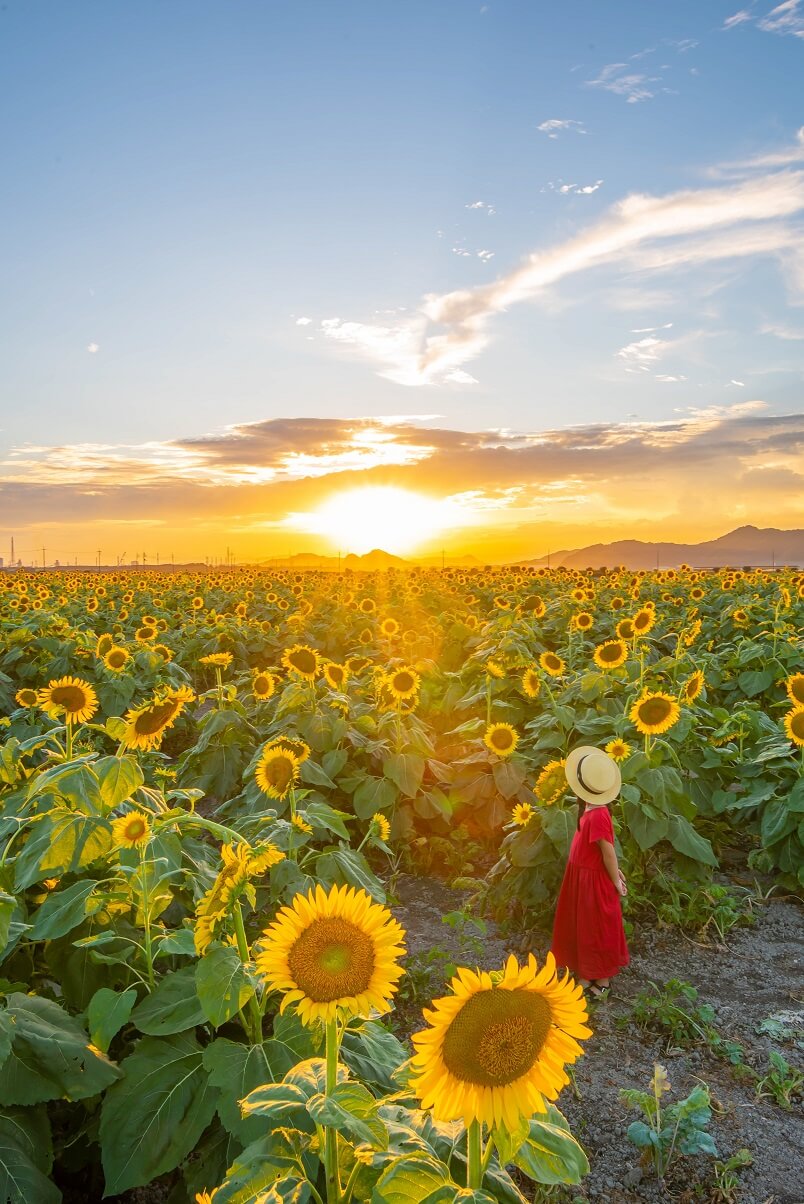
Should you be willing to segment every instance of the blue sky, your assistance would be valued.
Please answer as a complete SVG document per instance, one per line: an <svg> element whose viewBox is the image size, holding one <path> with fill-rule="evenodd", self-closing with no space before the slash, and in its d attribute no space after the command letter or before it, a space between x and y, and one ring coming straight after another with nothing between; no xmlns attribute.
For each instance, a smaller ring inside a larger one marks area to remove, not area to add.
<svg viewBox="0 0 804 1204"><path fill-rule="evenodd" d="M535 435L577 427L696 422L716 410L719 424L750 414L800 415L804 352L804 257L802 253L804 2L639 4L471 2L340 3L179 0L117 4L7 0L0 10L0 124L5 178L0 196L3 284L0 296L0 471L12 524L52 530L72 512L49 515L50 487L97 484L101 499L121 459L142 466L125 488L176 481L174 445L233 426L296 418L420 416L413 424L474 433L492 429ZM71 476L69 447L92 445L92 467ZM784 464L775 451L765 469L797 473L789 443ZM284 522L280 503L265 508L266 522ZM684 526L680 500L663 517ZM487 473L467 488L495 492ZM30 514L13 490L23 477ZM650 199L635 215L632 195Z"/></svg>

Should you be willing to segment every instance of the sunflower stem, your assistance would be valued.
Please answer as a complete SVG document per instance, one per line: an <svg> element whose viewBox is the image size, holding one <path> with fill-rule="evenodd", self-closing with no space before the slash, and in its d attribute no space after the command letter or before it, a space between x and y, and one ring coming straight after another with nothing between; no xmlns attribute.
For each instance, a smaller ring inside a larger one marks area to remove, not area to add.
<svg viewBox="0 0 804 1204"><path fill-rule="evenodd" d="M339 1204L341 1197L341 1190L338 1161L337 1132L332 1126L325 1126L325 1167L328 1204ZM326 1020L326 1095L331 1095L337 1085L337 1072L339 1048L337 1017Z"/></svg>
<svg viewBox="0 0 804 1204"><path fill-rule="evenodd" d="M480 1189L482 1180L482 1169L483 1157L481 1128L479 1121L474 1120L470 1123L467 1133L467 1188L472 1189Z"/></svg>
<svg viewBox="0 0 804 1204"><path fill-rule="evenodd" d="M262 1013L255 993L250 997L247 1007L247 1024L244 1024L246 1033L252 1045L259 1045L262 1041ZM241 904L239 900L235 904L233 913L238 950L242 963L247 969L250 965L251 959L245 928Z"/></svg>
<svg viewBox="0 0 804 1204"><path fill-rule="evenodd" d="M486 725L489 726L491 721L491 677L487 673L486 682Z"/></svg>
<svg viewBox="0 0 804 1204"><path fill-rule="evenodd" d="M72 758L73 752L73 725L70 718L66 716L65 725L66 729L65 752L65 761L69 762Z"/></svg>
<svg viewBox="0 0 804 1204"><path fill-rule="evenodd" d="M155 986L151 932L150 927L150 893L145 868L146 845L140 845L140 876L142 896L144 935L144 949L149 987L152 992Z"/></svg>
<svg viewBox="0 0 804 1204"><path fill-rule="evenodd" d="M292 781L290 785L289 802L291 820L288 841L288 860L296 861L296 849L294 845L294 821L296 814L296 803L295 788Z"/></svg>

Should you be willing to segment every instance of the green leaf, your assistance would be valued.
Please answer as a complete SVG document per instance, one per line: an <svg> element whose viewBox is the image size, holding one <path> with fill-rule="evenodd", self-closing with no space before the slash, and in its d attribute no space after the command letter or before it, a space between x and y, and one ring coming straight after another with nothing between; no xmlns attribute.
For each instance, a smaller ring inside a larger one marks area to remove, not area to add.
<svg viewBox="0 0 804 1204"><path fill-rule="evenodd" d="M128 1021L137 999L137 992L135 988L129 988L121 993L104 987L95 992L88 1006L87 1013L87 1020L92 1043L106 1054L114 1037Z"/></svg>
<svg viewBox="0 0 804 1204"><path fill-rule="evenodd" d="M210 1085L219 1088L218 1115L225 1128L244 1145L257 1140L265 1131L265 1122L258 1116L244 1119L238 1103L259 1086L280 1080L296 1063L296 1055L289 1047L276 1040L269 1040L257 1046L249 1046L220 1037L204 1050L204 1065L209 1074Z"/></svg>
<svg viewBox="0 0 804 1204"><path fill-rule="evenodd" d="M125 756L121 757L109 756L101 759L93 765L98 778L100 796L107 812L127 801L144 782L144 775L136 758Z"/></svg>
<svg viewBox="0 0 804 1204"><path fill-rule="evenodd" d="M205 1022L206 1015L197 993L195 979L195 967L191 965L169 973L160 981L155 990L134 1009L131 1019L140 1031L152 1035L168 1035L183 1032Z"/></svg>
<svg viewBox="0 0 804 1204"><path fill-rule="evenodd" d="M372 872L363 854L345 846L343 846L320 856L317 865L317 876L330 882L344 883L363 889L379 902L385 902L385 892L381 882Z"/></svg>
<svg viewBox="0 0 804 1204"><path fill-rule="evenodd" d="M49 1121L45 1109L29 1108L9 1108L0 1112L0 1203L5 1204L60 1204L62 1193L49 1178L52 1162L52 1147Z"/></svg>
<svg viewBox="0 0 804 1204"><path fill-rule="evenodd" d="M56 805L35 827L15 865L15 881L17 889L22 889L48 877L59 877L68 872L74 873L108 853L112 845L111 830L107 820L87 815Z"/></svg>
<svg viewBox="0 0 804 1204"><path fill-rule="evenodd" d="M529 1134L518 1150L512 1161L534 1181L545 1184L571 1183L577 1185L589 1170L589 1163L583 1150L564 1123L556 1123L557 1117L563 1118L557 1110L552 1108L545 1115L532 1118L529 1125Z"/></svg>
<svg viewBox="0 0 804 1204"><path fill-rule="evenodd" d="M715 867L719 864L713 851L709 840L697 833L688 820L677 814L671 814L668 818L669 829L668 836L671 843L677 851L697 861Z"/></svg>
<svg viewBox="0 0 804 1204"><path fill-rule="evenodd" d="M246 1147L229 1168L225 1180L215 1191L215 1204L254 1204L258 1200L263 1204L268 1197L264 1194L281 1181L293 1181L298 1172L296 1158L277 1151L285 1148L277 1133L270 1133Z"/></svg>
<svg viewBox="0 0 804 1204"><path fill-rule="evenodd" d="M106 1092L101 1109L100 1138L107 1195L116 1195L130 1188L141 1186L174 1169L191 1153L215 1113L217 1091L210 1086L202 1059L202 1051L193 1034L183 1033L166 1038L144 1037L121 1065L124 1077Z"/></svg>
<svg viewBox="0 0 804 1204"><path fill-rule="evenodd" d="M344 1062L355 1075L368 1083L375 1084L384 1092L396 1090L392 1075L407 1059L408 1053L396 1037L376 1022L367 1021L355 1028L349 1027L344 1031L341 1048L341 1056Z"/></svg>
<svg viewBox="0 0 804 1204"><path fill-rule="evenodd" d="M17 901L16 897L0 890L0 953L4 950L8 942L12 916L17 906Z"/></svg>
<svg viewBox="0 0 804 1204"><path fill-rule="evenodd" d="M255 993L255 987L236 949L229 945L212 947L195 965L195 982L198 997L206 1019L217 1028L237 1013Z"/></svg>
<svg viewBox="0 0 804 1204"><path fill-rule="evenodd" d="M798 827L799 815L789 807L788 800L784 798L778 798L772 800L763 810L760 828L763 846L768 847L788 835Z"/></svg>
<svg viewBox="0 0 804 1204"><path fill-rule="evenodd" d="M37 940L54 939L65 935L81 924L86 915L88 901L98 884L93 880L82 880L63 890L51 893L32 918L32 928L28 939Z"/></svg>
<svg viewBox="0 0 804 1204"><path fill-rule="evenodd" d="M505 760L494 763L492 772L495 784L502 797L509 800L515 796L525 782L527 771L525 767L517 762Z"/></svg>
<svg viewBox="0 0 804 1204"><path fill-rule="evenodd" d="M387 1167L374 1187L371 1198L371 1204L422 1204L439 1189L446 1185L451 1185L451 1179L447 1167L436 1159L420 1154L402 1156Z"/></svg>
<svg viewBox="0 0 804 1204"><path fill-rule="evenodd" d="M737 683L743 695L748 698L753 698L767 690L774 683L774 673L768 669L761 670L748 670L741 673L737 679Z"/></svg>
<svg viewBox="0 0 804 1204"><path fill-rule="evenodd" d="M304 818L312 825L332 832L339 837L348 841L349 834L344 821L346 817L345 813L335 809L329 805L319 800L314 800L304 804Z"/></svg>
<svg viewBox="0 0 804 1204"><path fill-rule="evenodd" d="M645 852L667 836L669 825L669 820L667 815L658 811L655 807L646 802L636 802L624 800L623 806L626 823L628 829L634 837L641 850Z"/></svg>
<svg viewBox="0 0 804 1204"><path fill-rule="evenodd" d="M158 939L156 956L170 955L175 956L196 956L194 932L192 928L186 927L171 931Z"/></svg>
<svg viewBox="0 0 804 1204"><path fill-rule="evenodd" d="M12 1050L0 1069L0 1098L6 1105L29 1105L56 1099L81 1100L98 1094L121 1076L118 1067L90 1048L88 1035L79 1022L57 1004L41 997L12 992L7 999L7 1017L13 1024Z"/></svg>
<svg viewBox="0 0 804 1204"><path fill-rule="evenodd" d="M377 811L382 811L393 805L398 795L398 788L389 779L366 776L357 787L352 797L355 814L362 820L369 820Z"/></svg>
<svg viewBox="0 0 804 1204"><path fill-rule="evenodd" d="M376 1148L387 1148L388 1136L384 1123L377 1115L377 1101L362 1084L355 1082L341 1082L331 1092L315 1094L307 1103L307 1110L316 1123L332 1127L349 1135L359 1142L365 1142Z"/></svg>
<svg viewBox="0 0 804 1204"><path fill-rule="evenodd" d="M395 784L404 796L414 798L420 788L424 772L425 764L424 758L414 753L397 753L386 756L383 767L384 776Z"/></svg>

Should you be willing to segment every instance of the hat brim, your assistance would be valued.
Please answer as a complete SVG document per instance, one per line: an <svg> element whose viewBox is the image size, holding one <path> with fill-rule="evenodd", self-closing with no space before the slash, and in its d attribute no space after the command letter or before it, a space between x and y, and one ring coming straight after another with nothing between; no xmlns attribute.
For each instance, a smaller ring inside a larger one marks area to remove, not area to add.
<svg viewBox="0 0 804 1204"><path fill-rule="evenodd" d="M577 772L580 761L587 755L593 754L608 756L604 751L594 746L581 746L574 749L568 754L565 766L565 773L569 784L573 792L584 801L593 804L606 804L611 802L618 796L621 786L621 773L619 765L610 758L616 771L616 778L615 783L608 791L601 793L594 793L585 788L578 778Z"/></svg>

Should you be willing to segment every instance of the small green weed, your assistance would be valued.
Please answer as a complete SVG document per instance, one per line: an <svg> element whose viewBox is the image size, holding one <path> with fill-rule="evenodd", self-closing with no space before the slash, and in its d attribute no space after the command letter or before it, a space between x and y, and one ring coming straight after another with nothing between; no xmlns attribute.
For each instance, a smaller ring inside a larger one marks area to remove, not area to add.
<svg viewBox="0 0 804 1204"><path fill-rule="evenodd" d="M678 882L663 874L656 876L665 896L654 904L658 919L664 923L694 934L701 940L707 940L714 936L719 944L724 944L727 933L736 926L753 924L755 920L749 891L740 893L725 885Z"/></svg>
<svg viewBox="0 0 804 1204"><path fill-rule="evenodd" d="M710 1093L707 1084L697 1085L685 1099L662 1108L662 1096L671 1089L665 1068L655 1063L650 1092L633 1089L620 1090L620 1098L624 1103L641 1111L645 1120L632 1122L627 1131L627 1136L643 1153L643 1161L653 1164L659 1179L663 1179L675 1158L684 1155L707 1154L717 1156L717 1150L713 1139L706 1128L711 1118Z"/></svg>
<svg viewBox="0 0 804 1204"><path fill-rule="evenodd" d="M713 1204L735 1204L740 1183L738 1171L743 1168L753 1163L752 1154L744 1148L739 1150L725 1161L717 1160L714 1165L714 1176L713 1193L711 1197Z"/></svg>
<svg viewBox="0 0 804 1204"><path fill-rule="evenodd" d="M764 1076L756 1078L756 1098L772 1098L778 1105L786 1110L792 1110L794 1099L801 1094L804 1086L804 1073L789 1064L782 1054L772 1050L769 1056L769 1067Z"/></svg>

